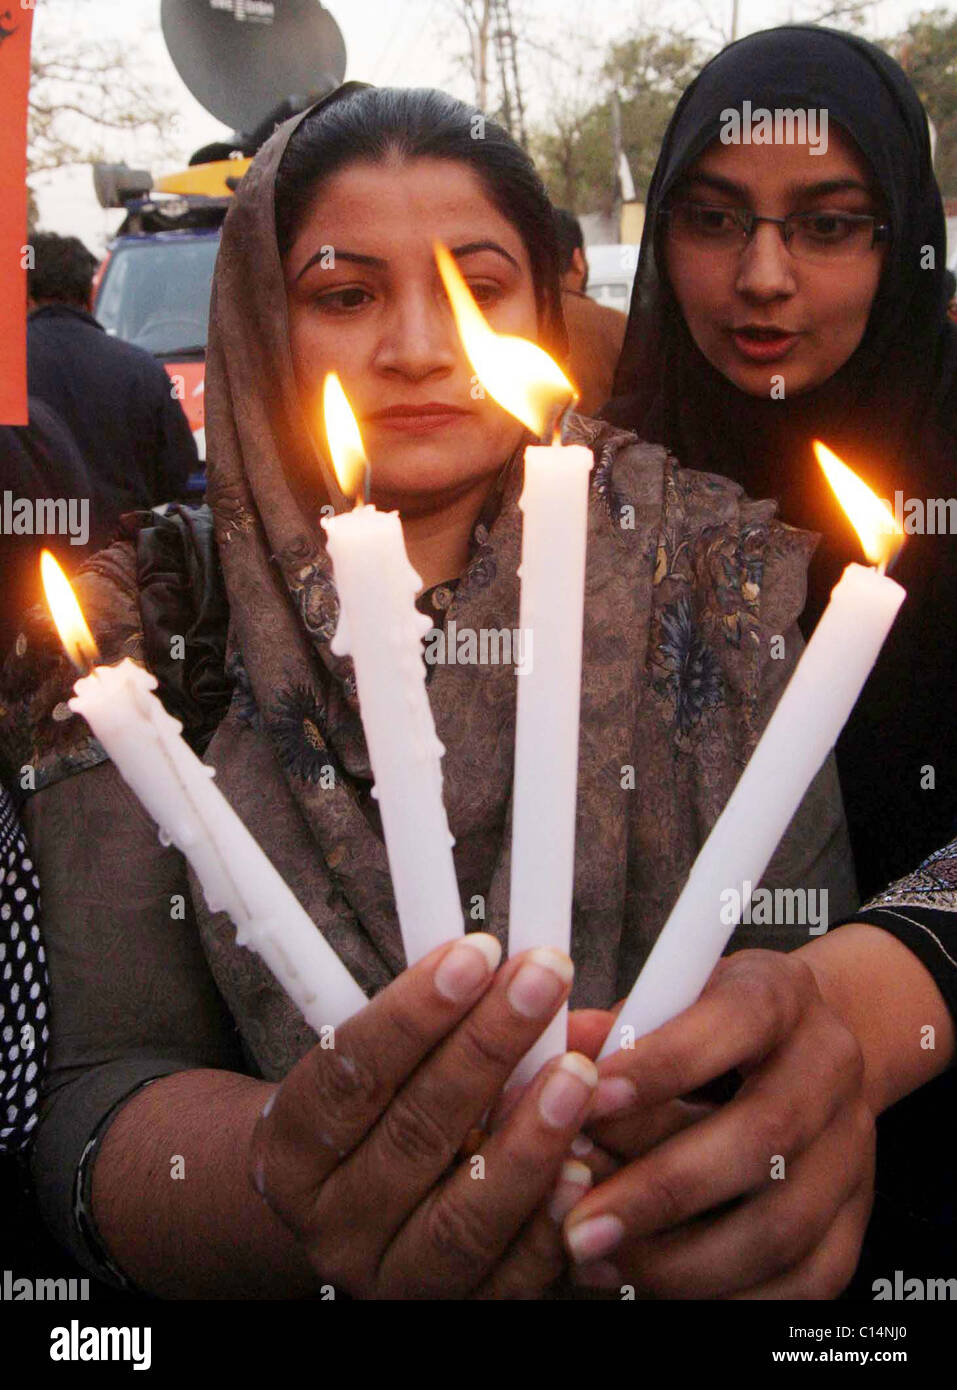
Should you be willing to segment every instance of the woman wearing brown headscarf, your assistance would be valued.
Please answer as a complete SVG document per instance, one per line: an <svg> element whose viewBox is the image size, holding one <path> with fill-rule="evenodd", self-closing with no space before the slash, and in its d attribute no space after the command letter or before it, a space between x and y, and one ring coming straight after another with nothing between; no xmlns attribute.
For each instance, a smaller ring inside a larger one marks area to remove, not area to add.
<svg viewBox="0 0 957 1390"><path fill-rule="evenodd" d="M33 619L5 672L6 756L37 790L25 812L43 883L55 1022L50 1079L33 1162L40 1200L58 1235L92 1268L166 1296L319 1296L330 1285L364 1297L537 1296L555 1283L567 1259L559 1227L593 1175L567 1152L588 1115L609 1117L638 1100L626 1053L614 1060L619 1076L601 1084L591 1060L609 1014L573 1014L571 1053L549 1063L485 1140L468 1138L570 989L571 961L553 952L496 964L506 936L515 684L503 666L434 666L429 679L462 902L485 928L406 971L350 663L329 650L338 608L318 513L342 501L314 442L316 390L335 366L364 428L377 504L400 507L410 557L427 587L419 604L476 631L517 625L522 429L474 387L431 256L435 238L451 246L493 326L564 352L553 235L546 196L524 154L491 121L437 93L359 90L286 123L258 154L227 217L214 285L207 392L211 512L139 518L126 541L97 556L75 586L106 662L133 653L160 676L162 696L216 771L218 784L372 1000L324 1049L255 955L237 947L231 923L209 910L178 852L157 843L154 828L63 700L71 680L47 626ZM796 662L809 540L725 480L689 473L633 436L576 416L570 432L596 454L589 513L573 934L574 1005L605 1010L630 986ZM723 965L701 1004L636 1048L649 1091L645 1127L606 1134L611 1154L577 1142L598 1177L709 1111L678 1098L737 1066L754 1080L721 1112L739 1161L700 1145L701 1183L716 1169L758 1193L737 1210L777 1221L764 1155L750 1151L785 1107L807 1175L783 1185L791 1202L816 1194L818 1236L852 1203L856 1231L869 1204L869 1108L906 1077L862 1024L861 1040L834 966L847 948L806 940L807 925L742 926L731 946L756 948ZM832 918L856 901L832 762L819 773L770 866L764 884L829 892ZM774 1262L730 1268L733 1287L764 1288L782 1271ZM908 951L889 942L899 988L914 984ZM591 1262L596 1245L565 1230L578 1260ZM865 1043L876 1077L866 1093L860 1059ZM783 636L784 660L770 659L771 637ZM185 636L186 659L178 662L170 636ZM877 968L857 952L858 979Z"/></svg>

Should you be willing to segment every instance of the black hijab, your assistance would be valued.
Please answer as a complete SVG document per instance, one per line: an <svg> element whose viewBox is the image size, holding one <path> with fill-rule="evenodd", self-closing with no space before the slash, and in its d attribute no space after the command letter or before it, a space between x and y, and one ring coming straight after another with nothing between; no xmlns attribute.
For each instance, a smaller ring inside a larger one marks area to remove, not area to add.
<svg viewBox="0 0 957 1390"><path fill-rule="evenodd" d="M804 631L812 630L844 565L861 557L858 540L839 512L810 450L815 436L829 444L885 498L947 498L957 494L957 326L948 322L944 213L932 166L926 116L907 75L887 54L862 39L826 28L794 25L750 35L717 54L685 91L669 125L648 194L645 228L626 335L615 378L615 396L600 415L670 448L684 466L732 476L754 497L776 497L784 520L823 534L810 570ZM747 101L754 106L821 108L856 141L882 191L892 235L863 341L847 363L820 387L784 401L747 396L710 365L691 339L663 268L658 212L688 167L719 134L722 111ZM914 866L918 856L942 845L954 829L957 771L954 707L957 696L957 537L914 535L905 546L895 574L910 596L837 750L861 888L866 894Z"/></svg>
<svg viewBox="0 0 957 1390"><path fill-rule="evenodd" d="M644 235L624 346L615 375L614 399L601 414L671 448L686 466L731 474L752 485L808 475L817 489L808 443L816 430L879 486L927 485L940 479L953 458L957 373L957 330L947 321L946 232L940 192L933 174L926 117L916 94L902 69L885 53L858 37L812 26L787 26L746 37L722 51L686 90L669 125L649 191ZM657 213L688 167L718 135L722 110L739 107L746 98L755 106L821 108L850 134L869 163L884 197L892 234L884 271L863 341L847 363L822 386L785 402L747 396L709 365L693 343L662 268Z"/></svg>

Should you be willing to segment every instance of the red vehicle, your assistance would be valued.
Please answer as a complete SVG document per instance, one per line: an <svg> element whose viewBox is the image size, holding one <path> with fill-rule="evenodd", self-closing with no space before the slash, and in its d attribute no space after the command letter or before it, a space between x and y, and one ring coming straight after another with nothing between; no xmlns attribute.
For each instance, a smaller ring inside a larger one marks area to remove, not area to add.
<svg viewBox="0 0 957 1390"><path fill-rule="evenodd" d="M234 130L230 137L197 150L189 167L154 184L149 173L119 165L94 165L94 184L101 207L124 208L127 213L95 280L93 311L105 330L154 354L164 364L194 433L201 460L205 461L204 377L210 291L221 226L234 191L255 153L279 123L339 86L345 74L346 50L338 24L318 0L267 0L251 5L248 0L216 0L215 4L197 5L194 0L162 0L161 25L169 54L186 87L210 114ZM191 492L203 492L204 471L191 480Z"/></svg>
<svg viewBox="0 0 957 1390"><path fill-rule="evenodd" d="M148 174L115 166L96 166L94 177L98 195L104 206L123 206L127 214L94 281L94 313L106 331L153 353L167 370L196 440L200 461L205 462L204 377L210 291L221 226L235 185L251 161L243 159L196 166L163 180L152 193ZM203 472L190 479L190 492L203 492Z"/></svg>

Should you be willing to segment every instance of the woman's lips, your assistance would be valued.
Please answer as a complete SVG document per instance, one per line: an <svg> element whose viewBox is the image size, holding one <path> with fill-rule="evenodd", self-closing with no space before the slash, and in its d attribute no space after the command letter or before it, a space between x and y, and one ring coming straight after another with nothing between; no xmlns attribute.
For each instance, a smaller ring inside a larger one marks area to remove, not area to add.
<svg viewBox="0 0 957 1390"><path fill-rule="evenodd" d="M731 337L737 352L748 361L760 363L776 362L786 356L797 342L800 335L779 330L761 330L743 329L731 331Z"/></svg>
<svg viewBox="0 0 957 1390"><path fill-rule="evenodd" d="M419 412L403 408L389 412L380 412L368 417L369 423L389 430L415 434L432 432L449 426L468 418L470 412L452 408L445 409L432 406L425 407Z"/></svg>

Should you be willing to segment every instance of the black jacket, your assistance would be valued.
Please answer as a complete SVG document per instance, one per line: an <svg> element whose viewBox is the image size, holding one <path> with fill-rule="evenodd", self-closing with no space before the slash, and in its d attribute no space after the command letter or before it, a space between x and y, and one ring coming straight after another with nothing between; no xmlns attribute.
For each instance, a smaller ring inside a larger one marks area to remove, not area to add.
<svg viewBox="0 0 957 1390"><path fill-rule="evenodd" d="M116 517L123 512L177 500L185 495L188 476L199 464L190 428L164 368L148 352L109 335L89 312L63 304L41 306L28 317L27 338L29 391L52 407L67 424Z"/></svg>

